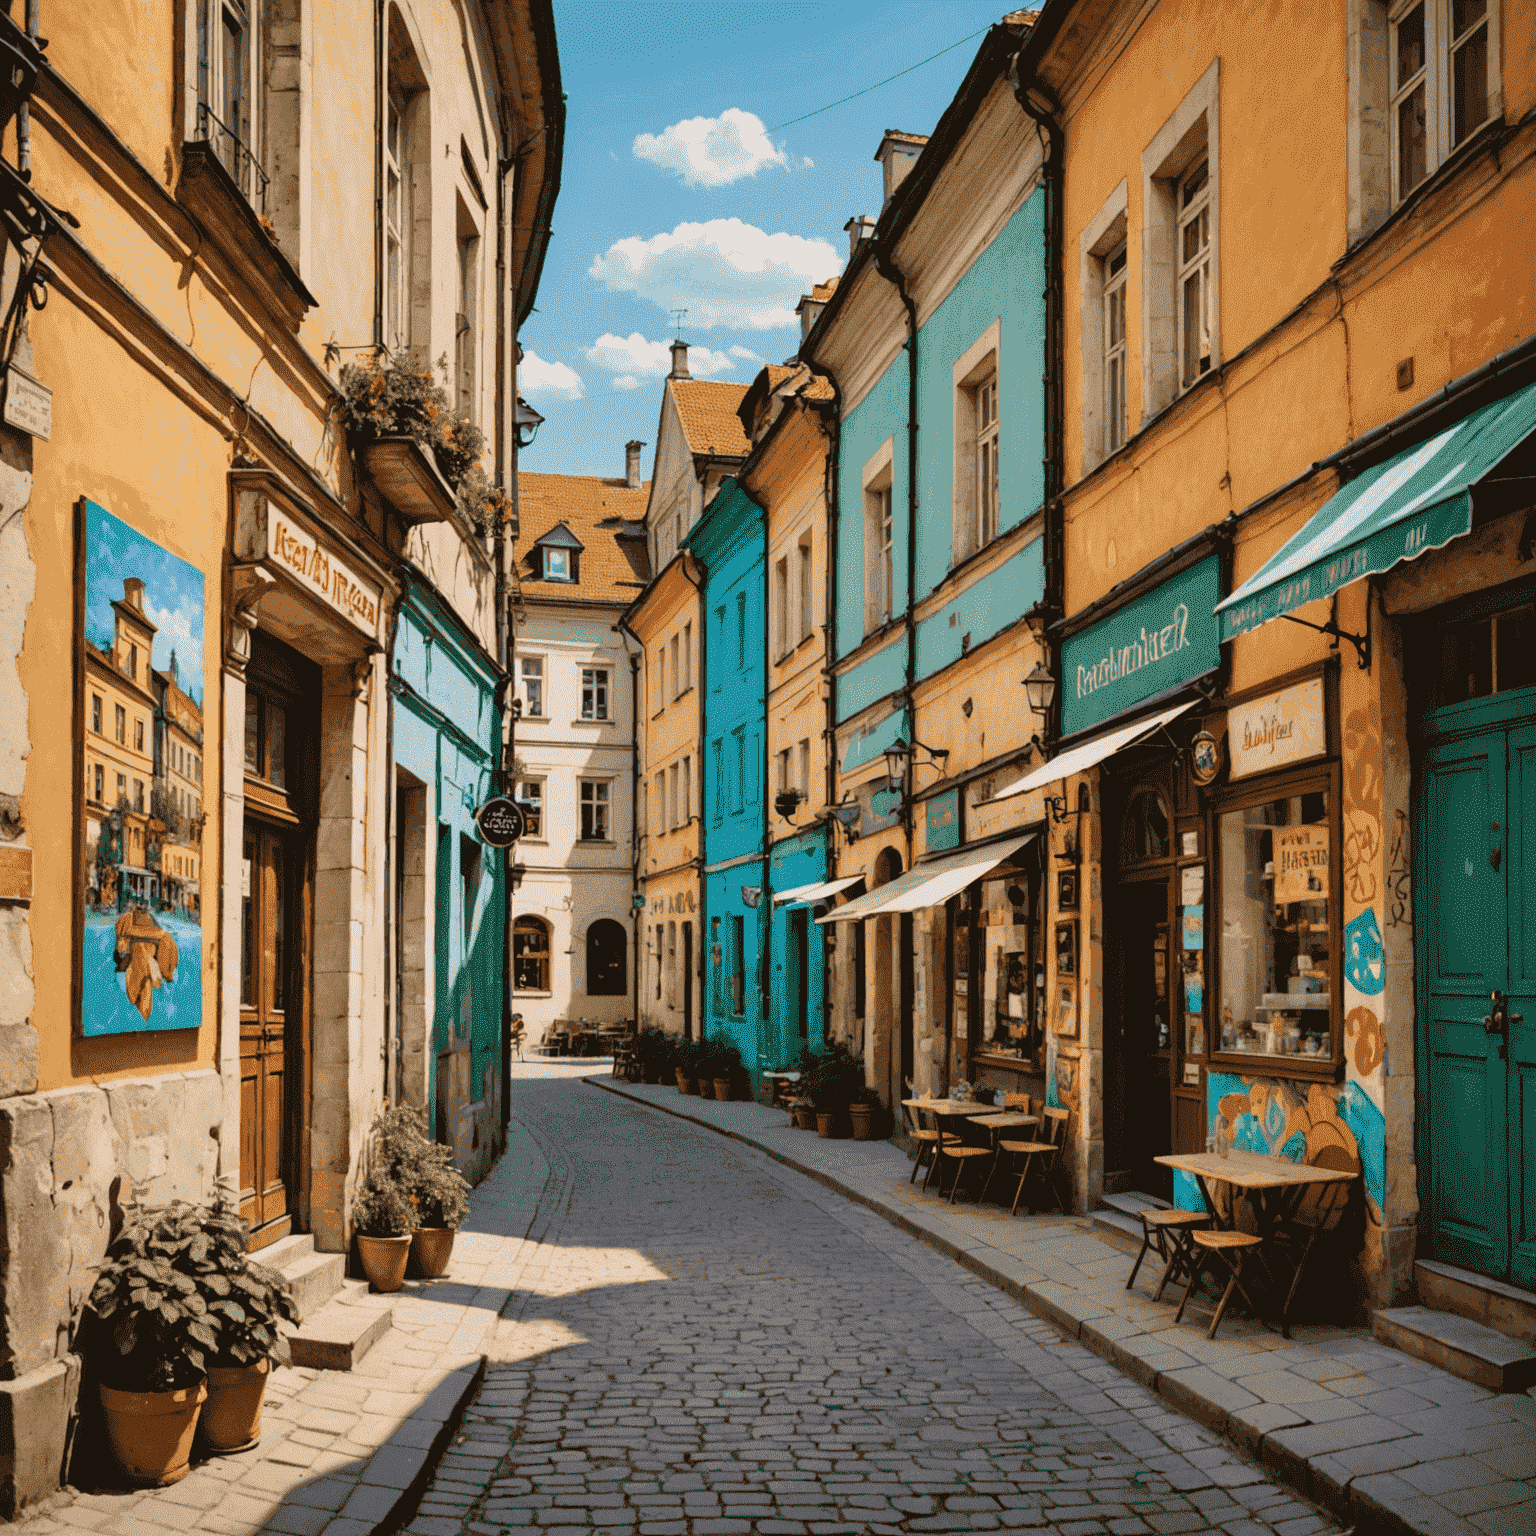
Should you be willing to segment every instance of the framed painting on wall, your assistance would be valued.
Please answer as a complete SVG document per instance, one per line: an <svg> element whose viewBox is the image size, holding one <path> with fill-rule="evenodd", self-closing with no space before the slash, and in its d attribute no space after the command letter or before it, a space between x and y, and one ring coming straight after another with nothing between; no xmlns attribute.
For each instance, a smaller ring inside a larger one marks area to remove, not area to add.
<svg viewBox="0 0 1536 1536"><path fill-rule="evenodd" d="M205 607L203 574L95 503L84 499L77 505L75 677L76 1033L84 1037L197 1028L203 1023L202 864L205 788L203 641Z"/></svg>

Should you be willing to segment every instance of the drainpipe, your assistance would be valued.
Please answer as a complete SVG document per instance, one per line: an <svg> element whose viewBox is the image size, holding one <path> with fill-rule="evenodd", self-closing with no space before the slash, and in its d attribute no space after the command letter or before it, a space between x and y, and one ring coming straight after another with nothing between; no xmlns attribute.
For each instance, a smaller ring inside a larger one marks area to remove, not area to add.
<svg viewBox="0 0 1536 1536"><path fill-rule="evenodd" d="M708 571L689 550L683 550L681 572L699 596L699 663L698 668L699 722L696 746L699 767L700 827L699 837L700 847L697 861L700 877L700 931L698 951L699 1004L698 1015L698 1040L707 1038L708 1003L711 991L705 984L705 957L710 951L706 862L704 842L707 823L706 767L707 703L708 690L707 651L708 613L703 597L703 584ZM688 569L693 562L698 564L701 578L696 582Z"/></svg>
<svg viewBox="0 0 1536 1536"><path fill-rule="evenodd" d="M375 155L374 276L373 342L376 349L384 346L384 209L383 205L384 149L383 103L387 100L388 88L384 46L385 0L376 0L373 10L373 69L375 82L374 143Z"/></svg>
<svg viewBox="0 0 1536 1536"><path fill-rule="evenodd" d="M633 1021L637 1034L640 1026L639 996L640 992L639 963L642 951L641 946L640 912L634 908L633 895L639 889L640 861L638 814L639 773L638 724L641 707L639 680L639 669L644 657L644 645L628 624L626 617L621 615L615 627L623 635L634 641L639 650L629 654L632 687L631 752L631 921L633 933L632 994Z"/></svg>
<svg viewBox="0 0 1536 1536"><path fill-rule="evenodd" d="M512 373L515 394L516 358L507 368L506 317L506 177L516 164L513 157L498 157L496 187L496 355L494 464L496 483L504 487L507 455L507 374ZM502 929L501 1120L503 1146L510 1113L512 998L511 897L510 865L515 860L515 851L510 859L504 852L501 862L503 873ZM496 661L502 673L497 700L497 721L505 720L511 685L508 620L506 522L497 516L493 533L495 630ZM493 790L506 792L507 765L504 757L493 770ZM502 747L498 730L498 750Z"/></svg>
<svg viewBox="0 0 1536 1536"><path fill-rule="evenodd" d="M880 275L894 286L906 312L908 339L905 350L908 354L908 515L906 600L905 609L906 639L905 693L909 719L908 729L913 739L917 738L914 695L916 660L914 610L918 508L918 326L915 302L908 293L905 280L881 242L874 247L875 266ZM910 758L902 805L902 817L905 834L907 870L912 869L914 840L911 801L911 762Z"/></svg>
<svg viewBox="0 0 1536 1536"><path fill-rule="evenodd" d="M772 836L770 776L771 758L768 703L770 691L771 661L768 540L769 532L767 508L760 508L762 528L764 617L763 636L764 680L763 700L765 705L762 757L762 814L761 867L759 889L759 933L760 1019L769 1029L760 1031L758 1058L758 1081L760 1085L765 1057L763 1033L772 1033L770 949L772 937L772 911L770 861L770 843Z"/></svg>
<svg viewBox="0 0 1536 1536"><path fill-rule="evenodd" d="M828 446L824 474L824 497L826 504L826 593L822 677L826 692L824 703L825 782L824 813L828 880L838 879L837 820L829 812L836 799L836 682L832 671L835 647L840 429L842 398L841 386L831 372L822 367L834 393L830 408L817 408ZM823 1043L831 1038L833 998L824 932L823 979Z"/></svg>
<svg viewBox="0 0 1536 1536"><path fill-rule="evenodd" d="M1064 169L1064 131L1058 117L1059 106L1044 84L1020 76L1018 54L1008 69L1010 81L1021 109L1036 124L1043 140L1044 235L1046 247L1046 352L1042 382L1046 405L1044 472L1045 591L1043 605L1055 618L1064 612L1064 488L1063 295L1062 193ZM1054 669L1054 656L1046 662Z"/></svg>
<svg viewBox="0 0 1536 1536"><path fill-rule="evenodd" d="M30 166L31 150L30 113L28 101L24 99L17 108L17 169L23 181L30 182L31 171ZM25 11L25 32L28 39L35 43L38 41L38 19L39 0L26 0Z"/></svg>

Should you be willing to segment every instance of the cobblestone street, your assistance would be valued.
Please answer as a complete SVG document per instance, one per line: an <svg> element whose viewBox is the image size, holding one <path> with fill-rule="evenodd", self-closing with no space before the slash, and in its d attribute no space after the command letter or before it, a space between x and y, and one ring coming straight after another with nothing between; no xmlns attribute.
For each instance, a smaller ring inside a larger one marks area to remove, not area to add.
<svg viewBox="0 0 1536 1536"><path fill-rule="evenodd" d="M532 1529L629 1532L644 1536L1044 1529L1079 1536L1224 1530L1235 1536L1304 1536L1336 1527L1203 1429L1012 1301L862 1208L756 1152L552 1072L514 1082L513 1113L538 1140L566 1197L528 1257L483 1386L409 1529L417 1536L492 1536Z"/></svg>

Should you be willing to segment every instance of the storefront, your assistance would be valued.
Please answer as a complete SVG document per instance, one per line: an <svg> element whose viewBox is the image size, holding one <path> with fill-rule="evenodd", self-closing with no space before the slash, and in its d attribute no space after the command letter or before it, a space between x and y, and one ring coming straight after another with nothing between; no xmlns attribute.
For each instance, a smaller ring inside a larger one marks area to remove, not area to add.
<svg viewBox="0 0 1536 1536"><path fill-rule="evenodd" d="M817 906L856 882L853 878L827 883L826 828L816 826L773 845L768 862L772 894L768 951L773 969L769 977L769 1013L765 1054L769 1069L790 1068L803 1050L818 1048L824 1039L826 972L823 932L813 921Z"/></svg>

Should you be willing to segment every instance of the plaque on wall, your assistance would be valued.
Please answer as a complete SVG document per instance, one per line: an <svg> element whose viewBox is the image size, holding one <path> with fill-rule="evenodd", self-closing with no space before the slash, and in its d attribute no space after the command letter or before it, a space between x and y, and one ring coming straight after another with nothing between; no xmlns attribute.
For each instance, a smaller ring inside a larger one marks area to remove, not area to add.
<svg viewBox="0 0 1536 1536"><path fill-rule="evenodd" d="M1321 678L1313 678L1228 709L1228 730L1229 778L1234 780L1322 756L1326 751L1323 684Z"/></svg>

